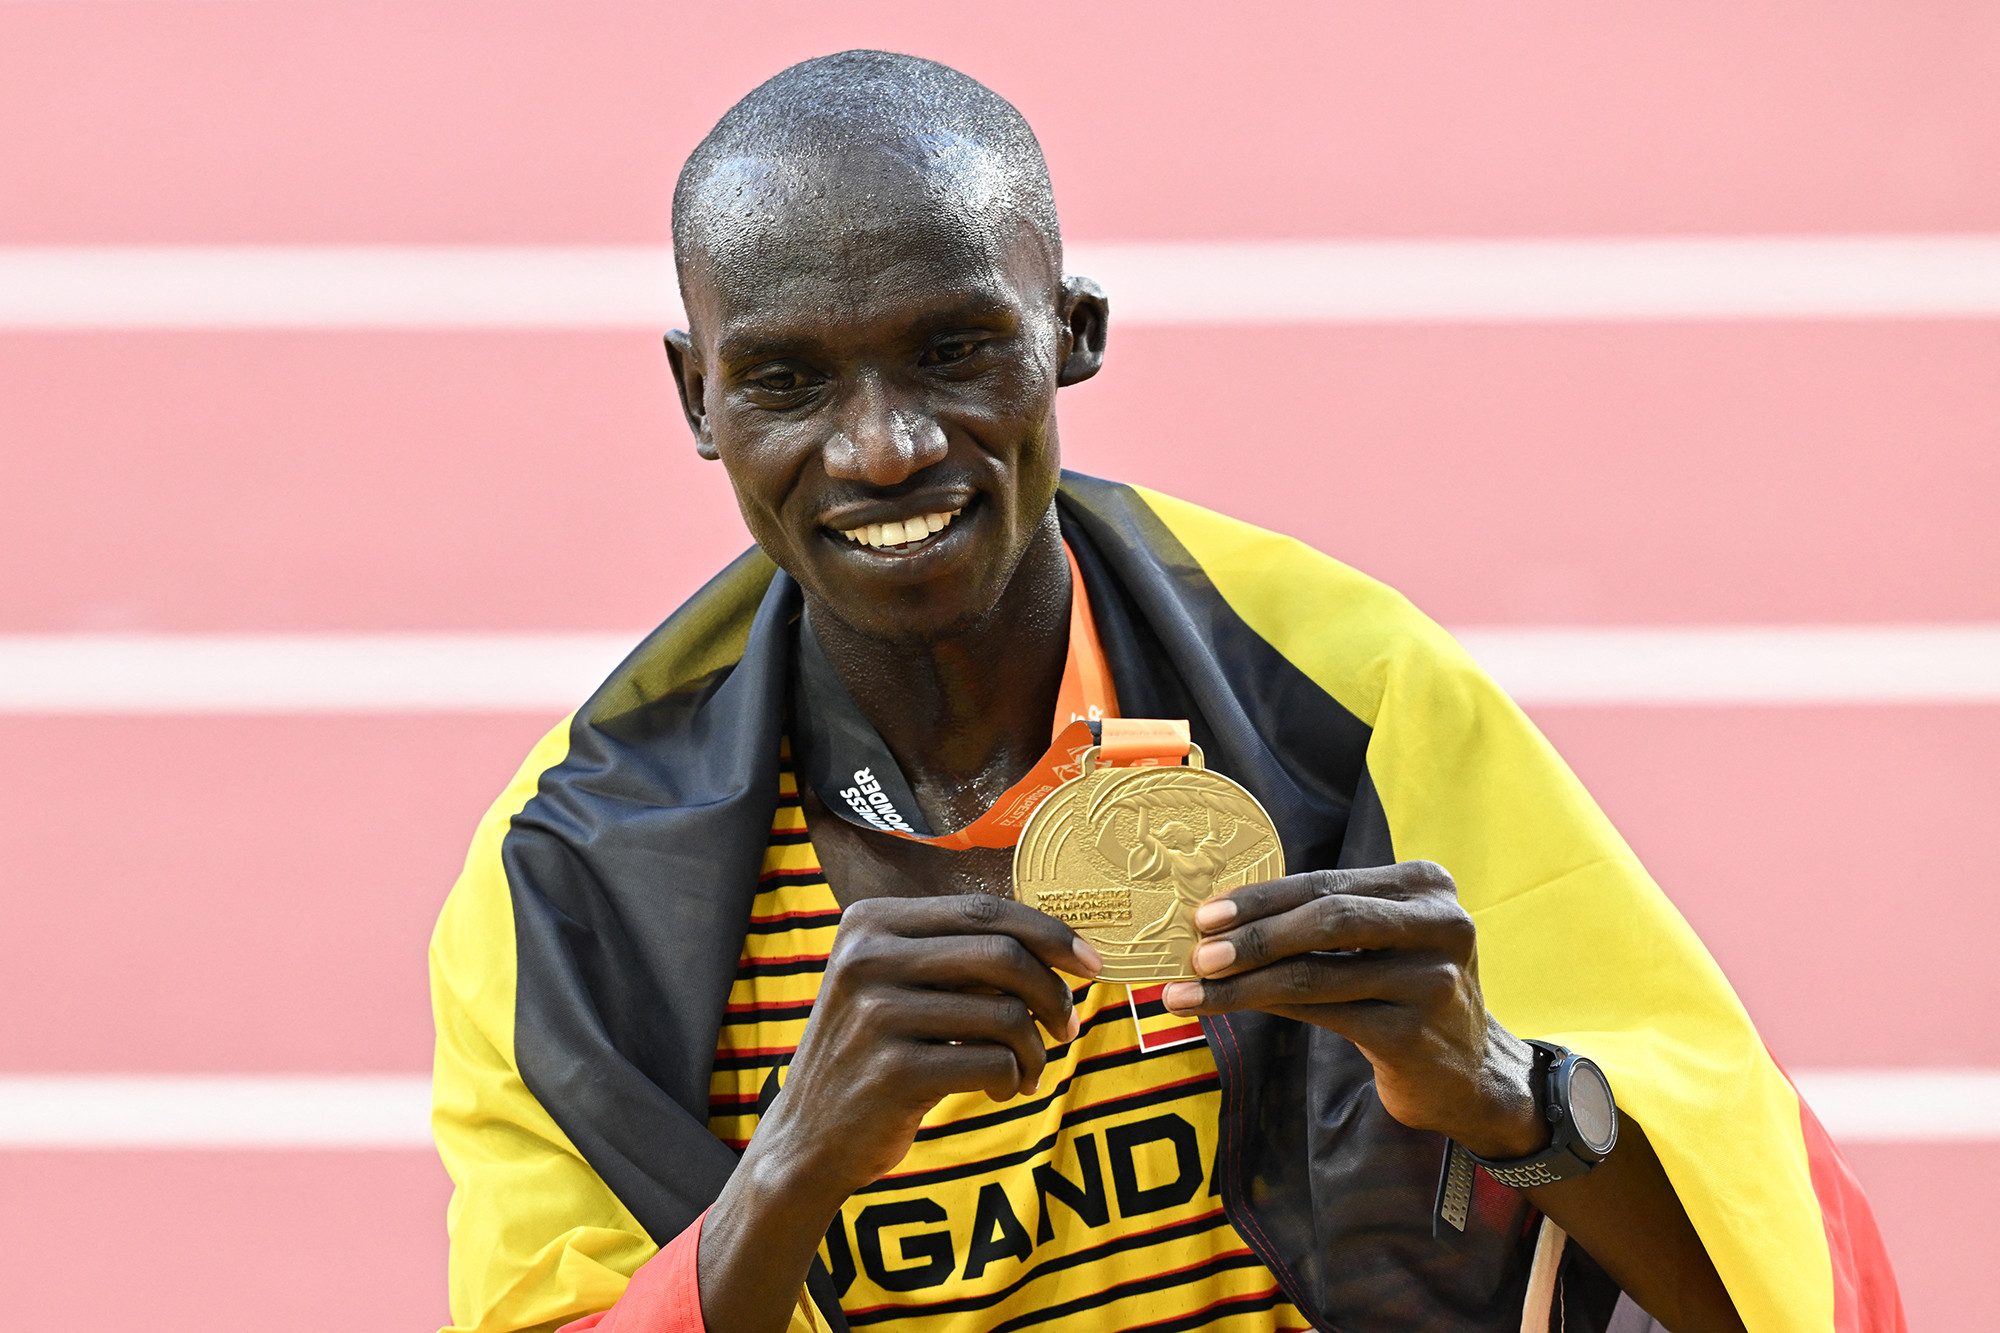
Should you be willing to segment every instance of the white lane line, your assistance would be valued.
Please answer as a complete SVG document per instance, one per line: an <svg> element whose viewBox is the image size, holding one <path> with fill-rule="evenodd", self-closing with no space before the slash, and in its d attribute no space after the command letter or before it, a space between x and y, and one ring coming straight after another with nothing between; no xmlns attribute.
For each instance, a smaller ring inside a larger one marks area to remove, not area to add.
<svg viewBox="0 0 2000 1333"><path fill-rule="evenodd" d="M0 635L0 714L246 714L567 711L584 701L642 636L633 634L428 634ZM1636 628L1490 628L1461 630L1461 641L1522 704L1603 706L2000 703L2000 624Z"/></svg>
<svg viewBox="0 0 2000 1333"><path fill-rule="evenodd" d="M0 635L0 712L79 714L271 714L383 712L566 712L585 700L643 636L638 634L426 634Z"/></svg>
<svg viewBox="0 0 2000 1333"><path fill-rule="evenodd" d="M1832 1137L1841 1143L2000 1141L2000 1069L1876 1069L1856 1068L1793 1070L1794 1083Z"/></svg>
<svg viewBox="0 0 2000 1333"><path fill-rule="evenodd" d="M2000 234L1251 242L1073 243L1067 266L1104 284L1120 325L1964 317L2000 316ZM0 328L662 328L682 318L668 250L633 246L271 246L0 247Z"/></svg>
<svg viewBox="0 0 2000 1333"><path fill-rule="evenodd" d="M1641 628L1498 628L1461 630L1457 636L1474 657L1523 705L1967 704L2000 702L2000 623L1886 626L1716 626Z"/></svg>
<svg viewBox="0 0 2000 1333"><path fill-rule="evenodd" d="M430 1145L428 1076L413 1074L356 1076L0 1076L0 1149L332 1149L421 1148ZM1831 1135L1842 1143L2000 1142L2000 1069L1828 1069L1795 1072L1797 1085Z"/></svg>
<svg viewBox="0 0 2000 1333"><path fill-rule="evenodd" d="M53 329L108 328L520 328L665 327L681 317L670 252L646 247L189 246L151 247L0 247L0 327Z"/></svg>
<svg viewBox="0 0 2000 1333"><path fill-rule="evenodd" d="M408 1148L429 1144L430 1079L424 1075L326 1076L258 1075L202 1076L16 1075L0 1077L0 1147L17 1149L170 1148Z"/></svg>
<svg viewBox="0 0 2000 1333"><path fill-rule="evenodd" d="M1114 317L1142 324L1500 322L2000 316L2000 235L1933 236L1601 238L1520 240L1080 245L1070 268L1099 279L1112 296Z"/></svg>

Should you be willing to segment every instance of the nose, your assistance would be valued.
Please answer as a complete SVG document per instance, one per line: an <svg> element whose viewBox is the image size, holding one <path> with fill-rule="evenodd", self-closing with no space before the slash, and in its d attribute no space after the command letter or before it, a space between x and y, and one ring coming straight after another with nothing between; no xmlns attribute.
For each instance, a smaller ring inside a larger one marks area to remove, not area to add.
<svg viewBox="0 0 2000 1333"><path fill-rule="evenodd" d="M948 447L943 428L929 416L899 399L878 373L858 377L838 418L837 429L824 448L824 468L831 478L862 482L875 487L894 487L945 457Z"/></svg>

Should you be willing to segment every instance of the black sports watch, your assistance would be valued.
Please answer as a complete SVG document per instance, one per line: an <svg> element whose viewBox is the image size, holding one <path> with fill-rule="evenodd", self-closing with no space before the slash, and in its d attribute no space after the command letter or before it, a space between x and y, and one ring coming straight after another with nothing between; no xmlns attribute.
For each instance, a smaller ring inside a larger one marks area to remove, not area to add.
<svg viewBox="0 0 2000 1333"><path fill-rule="evenodd" d="M1519 1159L1493 1160L1477 1156L1454 1141L1448 1141L1440 1178L1433 1227L1435 1234L1441 1234L1440 1222L1463 1231L1470 1203L1473 1166L1483 1167L1498 1183L1517 1189L1544 1185L1588 1173L1612 1151L1617 1141L1618 1117L1610 1084L1600 1068L1591 1060L1553 1043L1528 1039L1536 1054L1532 1080L1538 1108L1552 1126L1551 1143L1542 1151Z"/></svg>

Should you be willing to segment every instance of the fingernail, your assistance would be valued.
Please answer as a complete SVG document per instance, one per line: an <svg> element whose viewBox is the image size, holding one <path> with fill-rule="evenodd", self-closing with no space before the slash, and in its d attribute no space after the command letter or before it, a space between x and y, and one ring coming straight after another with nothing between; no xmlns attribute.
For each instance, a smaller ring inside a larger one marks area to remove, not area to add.
<svg viewBox="0 0 2000 1333"><path fill-rule="evenodd" d="M1080 1033L1081 1027L1080 1018L1073 1010L1069 1016L1064 1042L1074 1041Z"/></svg>
<svg viewBox="0 0 2000 1333"><path fill-rule="evenodd" d="M1031 1082L1027 1084L1019 1095L1026 1096L1033 1096L1038 1093L1040 1085L1040 1079L1039 1076Z"/></svg>
<svg viewBox="0 0 2000 1333"><path fill-rule="evenodd" d="M1200 982L1175 982L1167 985L1162 993L1162 999L1169 1010L1181 1010L1199 1007L1203 1003L1204 987Z"/></svg>
<svg viewBox="0 0 2000 1333"><path fill-rule="evenodd" d="M1227 924L1235 920L1238 914L1238 906L1232 898L1218 898L1204 904L1197 909L1194 915L1195 925L1204 930L1213 929Z"/></svg>
<svg viewBox="0 0 2000 1333"><path fill-rule="evenodd" d="M1087 941L1079 937L1073 943L1073 954L1088 970L1093 976L1103 969L1104 961L1096 949Z"/></svg>
<svg viewBox="0 0 2000 1333"><path fill-rule="evenodd" d="M1206 973L1217 972L1227 967L1235 960L1236 950L1232 942L1225 940L1205 942L1193 952L1192 961L1196 971Z"/></svg>

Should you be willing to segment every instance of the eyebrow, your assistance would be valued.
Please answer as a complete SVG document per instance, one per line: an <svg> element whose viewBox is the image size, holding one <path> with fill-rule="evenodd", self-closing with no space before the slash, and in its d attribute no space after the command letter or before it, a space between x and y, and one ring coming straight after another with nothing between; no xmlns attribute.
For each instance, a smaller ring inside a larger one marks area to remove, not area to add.
<svg viewBox="0 0 2000 1333"><path fill-rule="evenodd" d="M926 311L909 325L908 331L919 339L945 330L982 322L1014 313L1012 305L990 288L979 286L938 293L946 304ZM821 338L814 334L765 331L753 328L726 335L717 346L718 359L730 364L811 354L824 348Z"/></svg>
<svg viewBox="0 0 2000 1333"><path fill-rule="evenodd" d="M819 348L820 344L816 338L803 336L769 335L752 332L726 337L718 346L718 355L724 362L737 363L749 360L782 359L789 356L808 354Z"/></svg>

